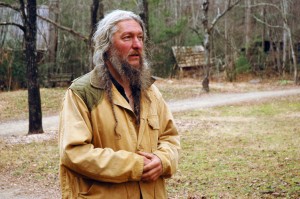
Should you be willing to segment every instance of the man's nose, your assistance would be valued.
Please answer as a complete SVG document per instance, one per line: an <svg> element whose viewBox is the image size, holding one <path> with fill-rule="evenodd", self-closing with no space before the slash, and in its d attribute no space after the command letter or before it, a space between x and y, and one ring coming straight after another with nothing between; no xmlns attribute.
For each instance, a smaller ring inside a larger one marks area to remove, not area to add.
<svg viewBox="0 0 300 199"><path fill-rule="evenodd" d="M143 41L138 37L134 37L133 41L132 46L134 49L141 49L143 46Z"/></svg>

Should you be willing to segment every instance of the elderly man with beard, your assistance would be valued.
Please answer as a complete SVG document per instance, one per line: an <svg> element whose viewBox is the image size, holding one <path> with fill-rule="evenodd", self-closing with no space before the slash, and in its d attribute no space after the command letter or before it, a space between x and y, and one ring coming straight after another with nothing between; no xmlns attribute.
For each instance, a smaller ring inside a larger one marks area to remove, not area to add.
<svg viewBox="0 0 300 199"><path fill-rule="evenodd" d="M60 157L60 179L62 198L131 199L163 199L167 197L164 179L172 176L176 171L178 163L178 152L180 148L179 136L174 123L173 117L150 75L148 63L145 57L144 44L146 40L145 27L140 17L131 12L117 10L108 14L99 23L93 38L95 52L93 56L95 67L91 72L75 80L67 91L64 99L60 118L59 135Z"/></svg>

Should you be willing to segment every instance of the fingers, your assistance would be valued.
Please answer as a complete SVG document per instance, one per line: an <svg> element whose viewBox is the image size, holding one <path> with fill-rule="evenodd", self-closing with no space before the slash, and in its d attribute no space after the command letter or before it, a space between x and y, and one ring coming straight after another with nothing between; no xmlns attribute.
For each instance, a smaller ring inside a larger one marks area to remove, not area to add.
<svg viewBox="0 0 300 199"><path fill-rule="evenodd" d="M158 163L156 159L155 160L156 156L154 154L143 152L139 152L137 153L143 156L144 156L144 165L143 172L146 172L156 167Z"/></svg>
<svg viewBox="0 0 300 199"><path fill-rule="evenodd" d="M144 157L144 166L145 166L151 162L151 160L146 157Z"/></svg>
<svg viewBox="0 0 300 199"><path fill-rule="evenodd" d="M152 155L150 159L151 161L150 163L144 166L144 170L145 172L160 166L161 165L161 161L160 160L157 156L153 155Z"/></svg>
<svg viewBox="0 0 300 199"><path fill-rule="evenodd" d="M143 172L141 180L145 182L154 181L158 179L162 173L162 166L161 161L156 155L149 153L142 152L138 152L138 154L143 156L144 158L144 165Z"/></svg>
<svg viewBox="0 0 300 199"><path fill-rule="evenodd" d="M156 180L161 176L157 173L156 173L152 172L154 173L149 173L143 174L141 180L144 182L151 182Z"/></svg>
<svg viewBox="0 0 300 199"><path fill-rule="evenodd" d="M154 167L154 168L145 172L144 171L141 179L141 180L145 182L153 181L157 180L160 176L162 172L161 168L159 167Z"/></svg>
<svg viewBox="0 0 300 199"><path fill-rule="evenodd" d="M152 156L153 158L153 154L152 153L148 153L139 151L138 154L139 154L149 159L151 159Z"/></svg>

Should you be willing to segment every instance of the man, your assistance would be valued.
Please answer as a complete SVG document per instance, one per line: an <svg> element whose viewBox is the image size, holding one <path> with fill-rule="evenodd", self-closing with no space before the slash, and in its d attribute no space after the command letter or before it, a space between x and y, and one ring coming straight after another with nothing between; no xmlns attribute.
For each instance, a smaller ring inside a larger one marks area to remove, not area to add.
<svg viewBox="0 0 300 199"><path fill-rule="evenodd" d="M178 151L180 147L179 138L172 115L158 90L152 83L144 50L144 44L146 39L145 28L139 16L127 11L116 10L107 15L99 23L93 38L95 45L94 61L95 67L91 72L75 80L66 93L60 118L59 136L60 144L60 178L62 198L95 198L126 199L162 199L167 198L164 180L176 172L178 161Z"/></svg>

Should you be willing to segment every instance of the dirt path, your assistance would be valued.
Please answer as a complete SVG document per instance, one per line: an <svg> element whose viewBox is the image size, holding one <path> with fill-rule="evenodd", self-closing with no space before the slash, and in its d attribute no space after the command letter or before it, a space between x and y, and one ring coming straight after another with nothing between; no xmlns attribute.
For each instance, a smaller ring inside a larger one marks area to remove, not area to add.
<svg viewBox="0 0 300 199"><path fill-rule="evenodd" d="M295 95L300 94L300 87L298 88L284 90L262 91L255 92L241 93L229 93L213 94L209 94L196 98L182 100L174 102L170 102L168 103L172 111L172 112L176 112L189 110L193 109L206 108L212 107L219 106L234 104L245 102L257 101L272 98L287 96Z"/></svg>
<svg viewBox="0 0 300 199"><path fill-rule="evenodd" d="M244 102L256 101L271 98L286 96L295 95L300 94L300 88L292 88L294 89L280 90L268 91L264 91L244 93L235 93L223 94L225 93L217 94L206 94L200 97L196 98L187 99L178 101L172 101L168 102L169 105L172 112L186 111L187 110L203 108L233 104ZM28 120L20 120L18 121L13 121L4 123L0 123L0 136L23 135L27 135L28 124ZM43 127L46 132L50 132L57 131L58 127L58 117L56 114L55 116L43 117Z"/></svg>

